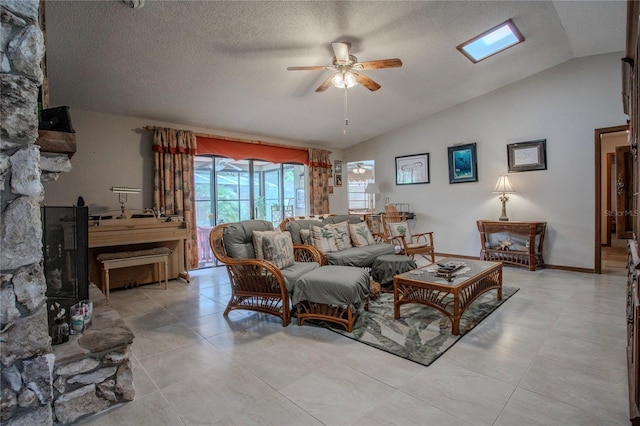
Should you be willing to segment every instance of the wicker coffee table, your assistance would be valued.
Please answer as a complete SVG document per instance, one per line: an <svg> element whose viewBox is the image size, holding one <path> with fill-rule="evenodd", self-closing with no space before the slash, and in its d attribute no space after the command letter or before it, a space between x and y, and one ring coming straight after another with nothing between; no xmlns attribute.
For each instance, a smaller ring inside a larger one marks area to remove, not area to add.
<svg viewBox="0 0 640 426"><path fill-rule="evenodd" d="M442 269L435 265L431 265L394 276L394 319L400 319L400 306L404 304L417 303L433 307L439 310L449 317L452 323L452 335L458 335L461 315L470 304L481 295L496 288L498 300L502 300L502 263L464 259L448 258L438 263L444 265L464 265L448 277L446 273L441 273Z"/></svg>

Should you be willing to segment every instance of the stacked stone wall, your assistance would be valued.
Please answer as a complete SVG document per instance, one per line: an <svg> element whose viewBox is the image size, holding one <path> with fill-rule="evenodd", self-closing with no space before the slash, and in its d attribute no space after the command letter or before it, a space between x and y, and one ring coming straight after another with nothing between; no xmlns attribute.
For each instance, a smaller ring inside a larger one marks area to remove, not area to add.
<svg viewBox="0 0 640 426"><path fill-rule="evenodd" d="M40 207L44 199L43 182L54 182L60 173L72 169L66 154L42 153L35 143L38 136L38 94L43 81L41 63L44 53L44 39L38 20L39 0L0 0L0 237L0 425L39 425L68 424L122 402L132 400L134 396L132 365L129 358L133 335L94 285L89 295L94 302L94 325L82 334L72 337L69 342L52 348L48 330L48 319L46 306L46 282L43 271L42 228Z"/></svg>
<svg viewBox="0 0 640 426"><path fill-rule="evenodd" d="M0 421L6 425L30 425L53 424L51 404L53 400L52 374L55 360L51 347L48 331L46 305L46 284L42 268L42 227L40 219L40 205L44 197L40 165L40 151L34 144L38 136L37 102L39 88L43 80L41 63L44 52L43 36L38 23L38 0L0 0L0 119L0 206L1 212L0 235Z"/></svg>

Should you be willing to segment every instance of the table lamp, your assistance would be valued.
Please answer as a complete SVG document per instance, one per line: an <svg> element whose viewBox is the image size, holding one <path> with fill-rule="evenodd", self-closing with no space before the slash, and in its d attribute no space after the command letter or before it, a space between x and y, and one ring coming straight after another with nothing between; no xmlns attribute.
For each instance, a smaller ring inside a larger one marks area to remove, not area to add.
<svg viewBox="0 0 640 426"><path fill-rule="evenodd" d="M366 188L364 192L368 194L370 194L369 199L370 211L373 216L374 213L373 201L375 194L379 194L379 190L378 187L376 183L369 183Z"/></svg>
<svg viewBox="0 0 640 426"><path fill-rule="evenodd" d="M126 218L125 209L125 204L128 198L128 194L138 194L141 192L141 188L122 187L111 187L110 190L114 193L118 194L119 203L121 204L121 214L120 218Z"/></svg>
<svg viewBox="0 0 640 426"><path fill-rule="evenodd" d="M502 221L508 221L509 219L506 213L506 203L509 198L506 194L515 192L511 184L507 175L503 175L499 177L497 182L492 192L502 194L499 198L502 204L502 210L500 218L497 220Z"/></svg>

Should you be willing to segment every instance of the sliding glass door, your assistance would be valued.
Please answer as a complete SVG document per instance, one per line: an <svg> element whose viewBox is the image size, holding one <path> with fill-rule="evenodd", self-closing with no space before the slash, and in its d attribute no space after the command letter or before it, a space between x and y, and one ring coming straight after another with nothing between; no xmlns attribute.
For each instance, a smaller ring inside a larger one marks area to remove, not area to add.
<svg viewBox="0 0 640 426"><path fill-rule="evenodd" d="M196 218L198 231L199 267L215 265L215 261L208 245L208 234L216 224L235 222L242 220L257 219L271 221L276 228L286 216L306 215L305 166L300 164L276 164L258 160L234 160L222 157L196 156L195 163L195 189Z"/></svg>

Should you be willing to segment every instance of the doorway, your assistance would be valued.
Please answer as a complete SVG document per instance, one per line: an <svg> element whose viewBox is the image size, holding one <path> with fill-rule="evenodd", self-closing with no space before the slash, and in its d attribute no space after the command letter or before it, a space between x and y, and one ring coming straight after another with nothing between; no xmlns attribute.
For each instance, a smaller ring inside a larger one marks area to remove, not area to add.
<svg viewBox="0 0 640 426"><path fill-rule="evenodd" d="M194 161L195 181L195 200L198 252L198 268L218 265L209 246L209 234L217 224L253 219L270 221L276 228L286 217L306 215L307 209L305 185L306 165L291 163L274 163L258 160L234 160L229 158L216 156L196 156Z"/></svg>
<svg viewBox="0 0 640 426"><path fill-rule="evenodd" d="M624 216L632 210L629 205L632 201L629 195L633 193L631 174L624 171L628 168L630 172L629 159L624 153L624 147L628 146L627 125L595 129L595 155L596 159L595 182L595 251L594 272L600 274L605 269L613 269L626 268L627 257L626 244L630 234L629 228L633 218ZM616 155L616 147L623 147Z"/></svg>

